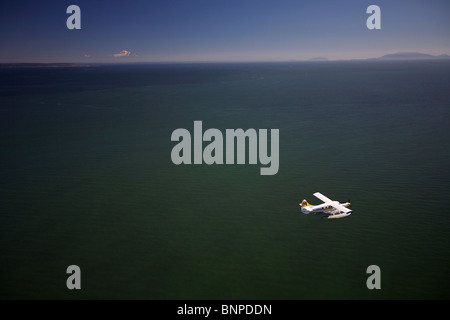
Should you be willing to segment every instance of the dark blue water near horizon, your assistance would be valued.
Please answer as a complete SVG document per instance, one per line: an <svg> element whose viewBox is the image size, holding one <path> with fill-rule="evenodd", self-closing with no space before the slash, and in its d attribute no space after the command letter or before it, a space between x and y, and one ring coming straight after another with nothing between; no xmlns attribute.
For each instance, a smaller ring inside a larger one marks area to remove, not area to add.
<svg viewBox="0 0 450 320"><path fill-rule="evenodd" d="M450 139L450 61L370 61L282 63L83 65L71 66L1 66L0 71L0 254L0 297L4 299L26 298L89 299L102 298L125 299L448 299L450 295L450 222L448 206ZM202 120L204 129L280 129L280 170L275 176L260 176L260 165L173 165L170 156L172 147L171 134L178 127L192 131L194 120ZM314 204L320 202L311 195L317 190L335 200L352 202L353 214L346 218L329 221L301 213L298 204L303 198ZM82 269L82 289L76 293L66 288L66 267L74 263ZM366 286L368 265L378 265L381 270L381 290L369 290Z"/></svg>

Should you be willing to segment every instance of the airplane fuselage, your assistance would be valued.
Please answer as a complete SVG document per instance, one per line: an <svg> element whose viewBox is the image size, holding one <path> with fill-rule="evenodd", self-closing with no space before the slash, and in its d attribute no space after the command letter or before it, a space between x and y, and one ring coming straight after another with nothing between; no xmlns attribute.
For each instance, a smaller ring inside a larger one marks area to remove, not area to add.
<svg viewBox="0 0 450 320"><path fill-rule="evenodd" d="M326 216L321 217L328 219L333 219L345 217L350 215L354 211L347 208L350 204L349 202L343 203L337 202L339 201L334 201L325 196L319 192L312 194L320 200L324 202L319 205L313 205L309 204L305 199L299 204L301 208L302 213L307 214L312 213L316 214L318 213L322 213Z"/></svg>
<svg viewBox="0 0 450 320"><path fill-rule="evenodd" d="M336 208L329 204L324 204L326 205L313 205L305 206L301 207L301 211L306 214L311 213L335 213L340 211L336 209ZM345 203L340 203L337 201L333 201L333 203L346 207L350 205L349 201Z"/></svg>

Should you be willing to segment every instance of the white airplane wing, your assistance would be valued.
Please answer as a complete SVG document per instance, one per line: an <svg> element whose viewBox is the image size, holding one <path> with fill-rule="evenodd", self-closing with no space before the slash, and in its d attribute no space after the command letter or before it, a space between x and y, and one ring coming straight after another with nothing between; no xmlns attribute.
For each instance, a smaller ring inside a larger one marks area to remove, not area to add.
<svg viewBox="0 0 450 320"><path fill-rule="evenodd" d="M317 192L313 194L315 197L322 201L326 203L330 202L334 202L333 201L325 196L319 192Z"/></svg>
<svg viewBox="0 0 450 320"><path fill-rule="evenodd" d="M337 209L342 213L348 213L353 211L339 204L331 203L331 207L332 206Z"/></svg>

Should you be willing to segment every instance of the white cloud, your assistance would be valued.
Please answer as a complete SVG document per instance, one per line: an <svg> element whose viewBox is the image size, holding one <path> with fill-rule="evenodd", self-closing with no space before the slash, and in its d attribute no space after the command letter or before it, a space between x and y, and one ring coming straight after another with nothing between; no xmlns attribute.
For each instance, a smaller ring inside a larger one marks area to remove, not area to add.
<svg viewBox="0 0 450 320"><path fill-rule="evenodd" d="M112 54L114 55L112 56L116 58L119 57L130 56L131 52L126 50L123 50L119 53Z"/></svg>

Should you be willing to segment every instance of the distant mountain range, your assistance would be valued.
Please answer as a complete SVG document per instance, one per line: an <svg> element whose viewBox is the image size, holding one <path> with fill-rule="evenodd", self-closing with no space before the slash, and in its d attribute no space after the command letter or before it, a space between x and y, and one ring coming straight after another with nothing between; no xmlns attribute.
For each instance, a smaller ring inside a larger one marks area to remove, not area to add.
<svg viewBox="0 0 450 320"><path fill-rule="evenodd" d="M380 57L375 58L361 59L364 60L372 60L370 61L379 60L434 60L439 60L450 59L450 55L444 54L438 55L434 55L417 52L396 52L398 53L387 54ZM308 60L309 61L330 61L325 57L315 57ZM359 58L354 60L360 60Z"/></svg>
<svg viewBox="0 0 450 320"><path fill-rule="evenodd" d="M388 54L381 57L374 59L383 60L419 60L438 59L450 59L450 56L446 54L438 55L436 56L428 54L416 52L397 52L399 53Z"/></svg>

